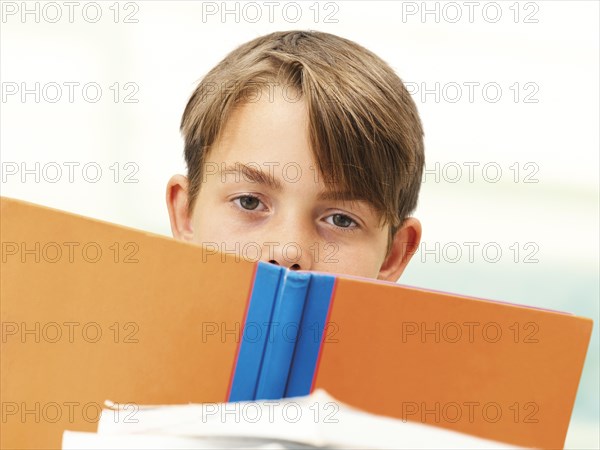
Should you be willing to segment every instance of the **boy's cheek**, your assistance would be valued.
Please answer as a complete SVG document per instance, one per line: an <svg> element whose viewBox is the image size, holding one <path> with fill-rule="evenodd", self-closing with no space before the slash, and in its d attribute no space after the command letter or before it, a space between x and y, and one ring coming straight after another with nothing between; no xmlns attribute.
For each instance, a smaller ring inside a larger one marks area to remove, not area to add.
<svg viewBox="0 0 600 450"><path fill-rule="evenodd" d="M231 234L228 229L229 225L228 223L219 221L216 214L204 214L203 211L198 211L194 213L193 224L193 242L199 245L213 244L217 244L231 238Z"/></svg>
<svg viewBox="0 0 600 450"><path fill-rule="evenodd" d="M200 245L204 242L214 242L219 240L228 235L229 222L224 214L224 209L227 205L222 202L219 202L219 198L210 181L202 185L197 197L191 218L191 222L193 233L193 242Z"/></svg>

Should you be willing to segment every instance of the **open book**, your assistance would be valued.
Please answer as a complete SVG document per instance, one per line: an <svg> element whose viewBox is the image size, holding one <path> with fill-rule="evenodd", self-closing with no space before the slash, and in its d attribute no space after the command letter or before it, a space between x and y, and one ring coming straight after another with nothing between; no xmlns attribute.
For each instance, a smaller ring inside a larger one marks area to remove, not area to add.
<svg viewBox="0 0 600 450"><path fill-rule="evenodd" d="M3 448L60 448L63 430L95 431L105 398L138 405L214 403L306 396L320 387L341 402L369 413L431 425L487 439L525 447L558 448L563 447L592 329L592 320L559 312L417 288L363 278L312 272L295 272L263 262L253 262L207 248L3 197L1 203L2 270L0 287L2 324L1 361L2 430L0 443Z"/></svg>
<svg viewBox="0 0 600 450"><path fill-rule="evenodd" d="M239 448L270 449L335 447L340 448L440 449L512 449L516 447L422 424L370 414L348 406L334 399L323 390L319 389L307 396L278 400L267 400L230 403L145 407L122 405L103 410L96 433L65 431L63 439L63 450L120 449L158 449Z"/></svg>

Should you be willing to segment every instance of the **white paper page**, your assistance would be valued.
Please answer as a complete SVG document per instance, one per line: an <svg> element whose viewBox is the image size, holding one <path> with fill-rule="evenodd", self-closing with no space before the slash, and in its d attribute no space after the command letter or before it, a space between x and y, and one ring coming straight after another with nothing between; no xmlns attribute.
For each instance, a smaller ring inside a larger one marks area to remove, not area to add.
<svg viewBox="0 0 600 450"><path fill-rule="evenodd" d="M166 449L175 450L228 448L240 448L258 450L283 450L291 448L298 448L297 446L265 440L256 440L224 438L190 438L165 435L143 434L102 434L83 432L64 431L63 435L62 450L108 450L112 449L125 450L162 450Z"/></svg>
<svg viewBox="0 0 600 450"><path fill-rule="evenodd" d="M209 438L226 437L230 439L243 438L239 443L248 443L251 438L290 441L305 445L353 448L459 449L514 449L519 447L483 439L433 426L366 413L339 402L322 390L318 390L309 396L275 400L230 403L140 407L129 405L119 410L103 410L99 423L98 434L102 436L117 435L143 435L150 434L168 438ZM226 442L222 444L221 448L227 448Z"/></svg>

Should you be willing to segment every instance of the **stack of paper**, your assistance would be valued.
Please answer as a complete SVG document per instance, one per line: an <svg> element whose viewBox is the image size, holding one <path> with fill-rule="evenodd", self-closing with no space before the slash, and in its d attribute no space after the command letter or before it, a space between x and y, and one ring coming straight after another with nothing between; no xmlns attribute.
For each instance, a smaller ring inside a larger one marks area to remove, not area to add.
<svg viewBox="0 0 600 450"><path fill-rule="evenodd" d="M318 448L323 447L352 448L435 449L512 449L516 447L426 425L369 414L341 403L319 388L312 395L281 400L273 400L212 404L196 404L173 406L137 407L133 405L123 405L103 410L97 433L65 432L63 439L63 450L114 449L147 449L238 448L280 449L289 448Z"/></svg>

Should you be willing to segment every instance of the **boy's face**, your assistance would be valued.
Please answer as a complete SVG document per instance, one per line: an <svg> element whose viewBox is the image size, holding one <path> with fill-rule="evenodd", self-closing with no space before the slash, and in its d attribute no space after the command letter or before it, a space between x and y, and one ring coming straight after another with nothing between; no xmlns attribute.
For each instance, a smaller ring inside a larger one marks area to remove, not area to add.
<svg viewBox="0 0 600 450"><path fill-rule="evenodd" d="M245 104L232 113L219 138L206 157L203 179L191 218L187 209L188 180L181 175L173 176L168 185L167 200L174 237L227 253L235 252L249 259L268 261L294 269L340 273L396 281L419 243L421 232L420 223L411 217L396 234L391 251L386 257L389 228L379 226L377 213L366 201L338 200L331 197L318 170L310 147L306 104L296 94L275 89L262 94L259 100Z"/></svg>

